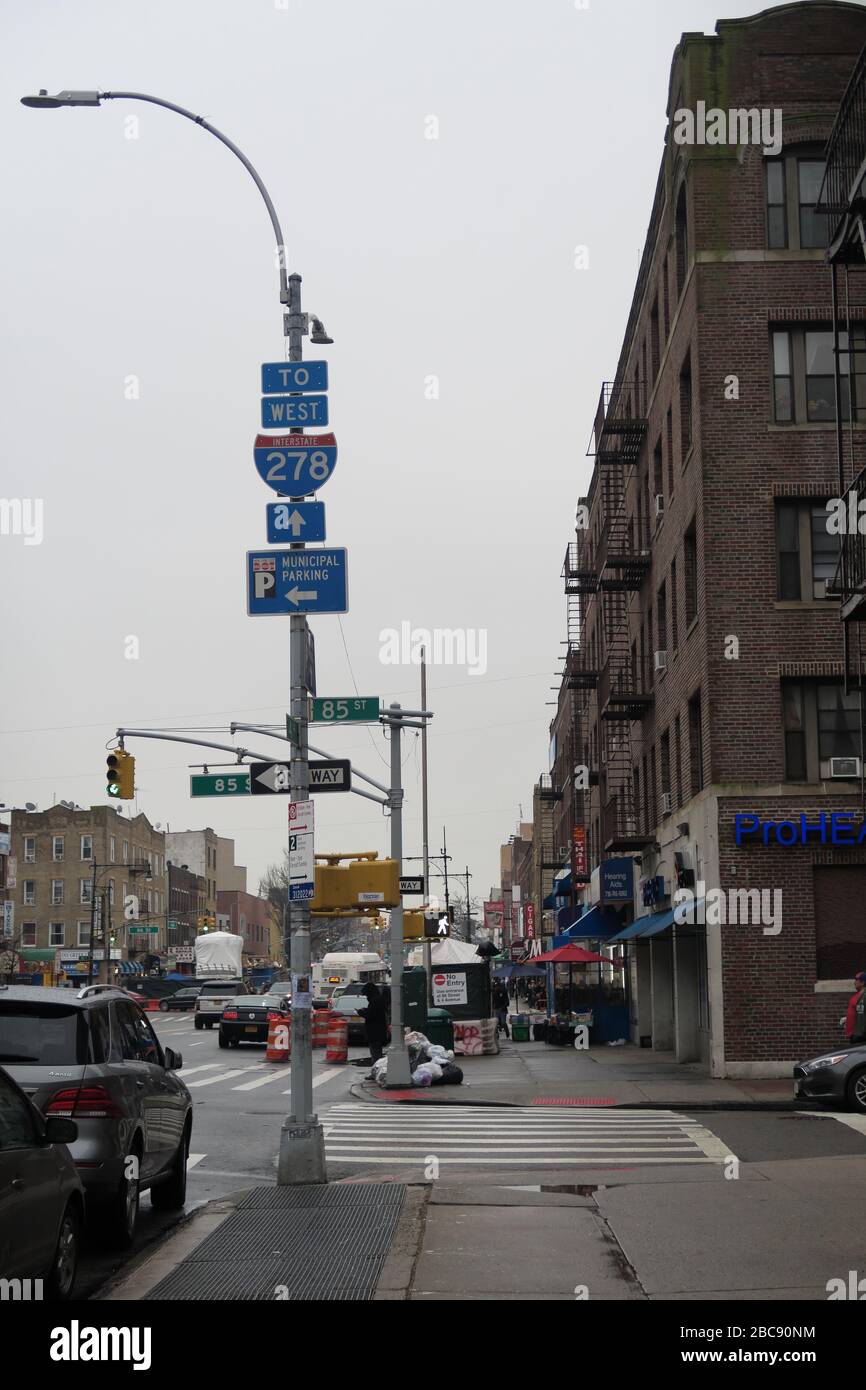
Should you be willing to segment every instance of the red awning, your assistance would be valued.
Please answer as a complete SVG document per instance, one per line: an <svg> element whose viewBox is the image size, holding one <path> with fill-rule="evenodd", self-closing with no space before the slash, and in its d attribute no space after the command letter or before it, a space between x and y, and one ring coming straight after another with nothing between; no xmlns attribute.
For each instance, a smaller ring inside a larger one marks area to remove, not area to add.
<svg viewBox="0 0 866 1390"><path fill-rule="evenodd" d="M558 964L607 963L621 967L625 964L624 960L619 960L587 950L575 944L562 946L548 952L533 957L532 963L550 962Z"/></svg>

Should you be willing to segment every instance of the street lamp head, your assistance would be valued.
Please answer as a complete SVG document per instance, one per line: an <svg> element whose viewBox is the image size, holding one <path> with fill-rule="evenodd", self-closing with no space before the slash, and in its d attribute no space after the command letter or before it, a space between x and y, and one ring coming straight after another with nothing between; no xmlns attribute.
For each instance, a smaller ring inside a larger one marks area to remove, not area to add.
<svg viewBox="0 0 866 1390"><path fill-rule="evenodd" d="M64 90L53 96L49 95L45 89L40 89L38 94L21 97L21 103L27 107L42 109L51 109L63 106L100 106L101 97L99 91L76 91Z"/></svg>
<svg viewBox="0 0 866 1390"><path fill-rule="evenodd" d="M323 345L332 344L334 340L328 336L323 324L317 317L310 315L310 321L312 329L310 336L311 343Z"/></svg>

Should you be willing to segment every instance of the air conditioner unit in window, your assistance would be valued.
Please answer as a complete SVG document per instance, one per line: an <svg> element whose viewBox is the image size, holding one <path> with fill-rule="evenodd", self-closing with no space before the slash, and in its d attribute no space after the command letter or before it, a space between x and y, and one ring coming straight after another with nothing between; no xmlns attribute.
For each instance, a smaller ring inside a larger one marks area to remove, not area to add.
<svg viewBox="0 0 866 1390"><path fill-rule="evenodd" d="M662 810L664 815L672 814L673 810L673 798L671 793L662 793Z"/></svg>
<svg viewBox="0 0 866 1390"><path fill-rule="evenodd" d="M634 817L626 817L624 820L624 834L628 837L636 837L638 834L638 828L637 819Z"/></svg>
<svg viewBox="0 0 866 1390"><path fill-rule="evenodd" d="M813 581L813 596L816 601L827 597L826 586L826 580L822 579Z"/></svg>
<svg viewBox="0 0 866 1390"><path fill-rule="evenodd" d="M656 672L666 671L667 667L667 650L659 650L654 652L654 668Z"/></svg>
<svg viewBox="0 0 866 1390"><path fill-rule="evenodd" d="M665 509L665 499L663 494L655 494L655 517L658 522L663 518Z"/></svg>
<svg viewBox="0 0 866 1390"><path fill-rule="evenodd" d="M831 757L830 762L830 778L859 778L861 772L860 759L856 757Z"/></svg>

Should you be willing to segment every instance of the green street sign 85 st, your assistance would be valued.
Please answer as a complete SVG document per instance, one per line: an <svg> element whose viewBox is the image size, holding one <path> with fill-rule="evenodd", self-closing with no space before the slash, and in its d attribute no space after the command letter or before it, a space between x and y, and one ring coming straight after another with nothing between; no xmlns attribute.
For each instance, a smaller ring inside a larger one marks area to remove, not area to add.
<svg viewBox="0 0 866 1390"><path fill-rule="evenodd" d="M377 722L380 710L379 697L350 697L348 698L315 698L312 702L311 722L333 724L343 722Z"/></svg>
<svg viewBox="0 0 866 1390"><path fill-rule="evenodd" d="M250 795L250 775L248 771L242 770L229 774L192 774L190 778L190 797Z"/></svg>

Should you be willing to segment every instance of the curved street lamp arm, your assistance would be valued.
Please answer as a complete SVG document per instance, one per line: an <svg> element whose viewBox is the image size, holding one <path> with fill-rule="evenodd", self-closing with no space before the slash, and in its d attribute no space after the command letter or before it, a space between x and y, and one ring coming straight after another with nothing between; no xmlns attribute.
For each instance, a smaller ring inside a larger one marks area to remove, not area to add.
<svg viewBox="0 0 866 1390"><path fill-rule="evenodd" d="M119 99L139 100L160 106L183 116L212 134L236 155L252 177L265 203L276 238L279 264L280 292L280 302L287 305L291 302L285 265L285 248L282 230L271 198L259 174L248 158L226 135L210 124L201 116L179 105L151 95L135 92L113 91L99 93L100 100Z"/></svg>

